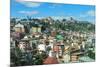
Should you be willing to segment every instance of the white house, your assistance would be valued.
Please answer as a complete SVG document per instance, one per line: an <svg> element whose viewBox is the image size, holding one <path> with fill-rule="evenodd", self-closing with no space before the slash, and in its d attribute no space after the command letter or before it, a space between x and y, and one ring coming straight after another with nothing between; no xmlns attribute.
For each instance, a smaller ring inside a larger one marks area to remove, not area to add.
<svg viewBox="0 0 100 67"><path fill-rule="evenodd" d="M38 46L38 50L41 51L46 51L46 46L43 44L39 44Z"/></svg>

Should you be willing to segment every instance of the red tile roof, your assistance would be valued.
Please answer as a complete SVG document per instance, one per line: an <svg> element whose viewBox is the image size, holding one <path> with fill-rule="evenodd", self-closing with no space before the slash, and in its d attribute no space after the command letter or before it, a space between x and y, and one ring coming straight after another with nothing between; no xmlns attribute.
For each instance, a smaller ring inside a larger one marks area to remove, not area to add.
<svg viewBox="0 0 100 67"><path fill-rule="evenodd" d="M43 63L46 64L58 64L58 60L54 57L47 57L44 61Z"/></svg>

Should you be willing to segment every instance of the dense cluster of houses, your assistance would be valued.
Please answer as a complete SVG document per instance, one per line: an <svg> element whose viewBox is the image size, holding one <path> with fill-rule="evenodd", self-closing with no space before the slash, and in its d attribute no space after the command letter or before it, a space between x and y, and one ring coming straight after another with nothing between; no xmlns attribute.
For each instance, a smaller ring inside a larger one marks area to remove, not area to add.
<svg viewBox="0 0 100 67"><path fill-rule="evenodd" d="M13 51L17 52L13 49L15 48L19 48L22 54L27 53L27 54L29 57L27 61L30 62L36 62L31 60L36 58L34 56L38 54L41 54L45 52L45 53L47 56L47 57L43 59L42 64L51 64L64 63L75 62L86 61L79 58L81 58L81 57L88 54L88 50L90 50L95 51L94 46L95 48L95 33L91 32L81 32L83 33L76 31L71 31L67 30L69 31L61 30L62 29L57 30L54 28L49 27L47 26L46 25L48 21L47 19L44 19L45 25L42 21L40 24L40 21L36 20L37 21L29 22L25 23L24 20L22 23L20 19L20 21L16 21L16 23L13 21L11 21L11 42L10 40L11 44L11 52ZM48 18L51 20L52 20L49 24L49 25L50 27L50 25L53 20L52 19ZM12 60L11 63L14 63ZM11 59L13 59L12 57Z"/></svg>

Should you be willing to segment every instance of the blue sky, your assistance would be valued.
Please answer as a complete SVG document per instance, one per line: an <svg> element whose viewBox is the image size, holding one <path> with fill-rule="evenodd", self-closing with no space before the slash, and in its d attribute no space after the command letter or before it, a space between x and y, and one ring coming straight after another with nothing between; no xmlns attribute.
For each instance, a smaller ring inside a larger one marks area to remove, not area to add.
<svg viewBox="0 0 100 67"><path fill-rule="evenodd" d="M33 2L22 0L11 0L11 17L19 17L17 18L29 16L34 17L48 17L50 16L56 18L54 17L59 18L64 18L62 17L66 18L73 17L78 20L82 20L87 21L94 23L95 21L95 6L91 5L78 5L74 4L76 5L72 4L74 5L70 4L61 4L53 3L49 3L43 2L45 3L40 2L42 3L37 2Z"/></svg>

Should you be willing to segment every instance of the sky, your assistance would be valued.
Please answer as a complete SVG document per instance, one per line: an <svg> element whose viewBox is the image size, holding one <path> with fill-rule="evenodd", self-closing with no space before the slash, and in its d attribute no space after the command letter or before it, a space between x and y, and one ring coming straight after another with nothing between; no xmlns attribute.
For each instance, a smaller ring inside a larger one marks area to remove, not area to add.
<svg viewBox="0 0 100 67"><path fill-rule="evenodd" d="M66 4L58 3L60 4L54 3L40 2L36 2L30 1L26 0L28 1L22 0L11 0L11 9L10 7L11 11L10 9L11 13L11 17L13 17L20 18L29 16L32 17L39 17L37 18L46 17L50 17L50 16L54 18L55 19L66 18L66 19L70 17L72 17L78 20L83 21L88 21L92 23L95 23L95 6L93 5L86 5L72 4Z"/></svg>

